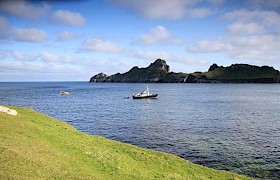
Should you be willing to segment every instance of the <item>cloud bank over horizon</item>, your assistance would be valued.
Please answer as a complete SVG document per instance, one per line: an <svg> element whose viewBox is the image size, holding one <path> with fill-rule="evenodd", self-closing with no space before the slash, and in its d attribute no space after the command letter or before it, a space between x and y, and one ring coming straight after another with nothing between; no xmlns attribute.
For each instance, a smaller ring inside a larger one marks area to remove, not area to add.
<svg viewBox="0 0 280 180"><path fill-rule="evenodd" d="M226 66L236 63L243 63L257 65L268 65L280 70L280 2L275 0L247 0L243 1L207 0L157 0L153 1L145 0L141 1L131 0L73 1L66 3L59 1L51 1L5 0L0 2L0 69L0 81L29 81L62 80L88 80L92 75L102 72L109 74L122 73L134 66L145 67L158 58L165 59L173 71L183 72L206 71L212 63Z"/></svg>

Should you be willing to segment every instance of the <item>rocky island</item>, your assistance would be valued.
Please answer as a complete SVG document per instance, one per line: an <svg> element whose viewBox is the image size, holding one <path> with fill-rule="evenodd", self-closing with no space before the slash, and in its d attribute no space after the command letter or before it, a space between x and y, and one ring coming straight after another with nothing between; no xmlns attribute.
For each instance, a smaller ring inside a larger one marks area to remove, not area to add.
<svg viewBox="0 0 280 180"><path fill-rule="evenodd" d="M228 67L219 66L216 64L211 65L207 72L181 73L169 72L169 67L166 63L166 61L161 59L157 59L154 63L151 63L148 67L144 68L140 68L136 66L131 69L127 72L123 74L119 73L109 76L103 73L100 73L94 76L90 80L90 82L116 82L151 83L280 83L280 76L279 71L274 69L273 67L265 66L256 66L245 64L234 64Z"/></svg>

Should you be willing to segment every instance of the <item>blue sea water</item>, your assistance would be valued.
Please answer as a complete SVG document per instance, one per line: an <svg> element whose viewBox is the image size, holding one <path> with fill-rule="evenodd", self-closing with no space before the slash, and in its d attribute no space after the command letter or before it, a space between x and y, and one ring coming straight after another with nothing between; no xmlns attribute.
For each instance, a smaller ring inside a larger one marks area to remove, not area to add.
<svg viewBox="0 0 280 180"><path fill-rule="evenodd" d="M133 100L130 95L146 89L146 84L128 83L98 83L76 82L52 82L28 83L0 83L0 104L25 107L30 107L38 111L67 122L79 130L91 134L97 135L147 148L174 154L196 163L217 169L228 170L260 179L280 179L280 84L149 84L151 92L159 94L157 99L149 99ZM62 90L67 91L72 95L62 96L58 93Z"/></svg>

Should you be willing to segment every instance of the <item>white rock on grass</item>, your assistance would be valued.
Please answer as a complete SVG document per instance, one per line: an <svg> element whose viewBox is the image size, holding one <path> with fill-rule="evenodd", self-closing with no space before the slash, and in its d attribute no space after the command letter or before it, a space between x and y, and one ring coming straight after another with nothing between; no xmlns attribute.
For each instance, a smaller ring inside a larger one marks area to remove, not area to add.
<svg viewBox="0 0 280 180"><path fill-rule="evenodd" d="M0 112L5 113L11 115L15 115L13 116L17 115L17 111L9 108L8 107L0 106Z"/></svg>

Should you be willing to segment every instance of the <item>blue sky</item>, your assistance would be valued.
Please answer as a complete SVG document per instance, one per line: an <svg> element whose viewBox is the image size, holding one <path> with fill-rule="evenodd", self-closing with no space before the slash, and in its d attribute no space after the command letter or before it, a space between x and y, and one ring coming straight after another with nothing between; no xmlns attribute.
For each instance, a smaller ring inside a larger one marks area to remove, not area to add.
<svg viewBox="0 0 280 180"><path fill-rule="evenodd" d="M214 63L225 66L237 63L244 63L261 66L268 65L280 70L280 1L276 0L163 0L103 0L97 1L83 0L77 1L73 0L65 1L53 0L43 1L11 0L0 0L0 81L88 81L90 77L100 72L108 74L124 73L134 66L145 67L159 58L164 59L174 72L182 72L207 71L210 65Z"/></svg>

